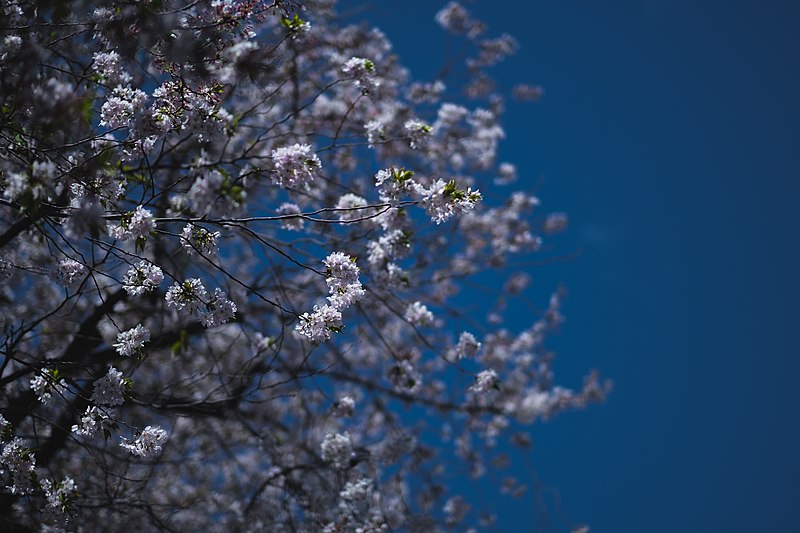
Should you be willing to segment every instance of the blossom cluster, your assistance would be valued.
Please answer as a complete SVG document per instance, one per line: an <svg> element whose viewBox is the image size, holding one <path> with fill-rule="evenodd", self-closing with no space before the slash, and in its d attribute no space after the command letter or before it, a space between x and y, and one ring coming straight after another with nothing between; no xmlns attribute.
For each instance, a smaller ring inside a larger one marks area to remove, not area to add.
<svg viewBox="0 0 800 533"><path fill-rule="evenodd" d="M423 204L431 218L436 224L440 224L454 215L471 211L482 197L478 191L472 191L470 187L465 191L458 189L453 180L448 182L438 179L426 188L418 187L417 194L422 197Z"/></svg>
<svg viewBox="0 0 800 533"><path fill-rule="evenodd" d="M228 299L226 295L220 288L216 288L213 293L201 315L201 323L208 328L216 327L229 321L234 318L237 308L236 304L232 301Z"/></svg>
<svg viewBox="0 0 800 533"><path fill-rule="evenodd" d="M217 231L213 232L209 231L202 227L191 224L187 224L183 229L181 235L181 244L188 255L192 255L196 253L207 256L214 256L217 252L217 241L221 233Z"/></svg>
<svg viewBox="0 0 800 533"><path fill-rule="evenodd" d="M120 446L134 455L146 459L155 457L161 453L164 444L167 440L168 435L165 429L158 426L147 426L132 440L123 438Z"/></svg>
<svg viewBox="0 0 800 533"><path fill-rule="evenodd" d="M124 87L118 84L113 90L111 94L101 109L101 116L100 125L112 128L129 127L132 123L135 115L143 111L147 96L144 92L139 89L133 89L128 86Z"/></svg>
<svg viewBox="0 0 800 533"><path fill-rule="evenodd" d="M49 402L53 394L60 395L67 389L67 382L62 378L58 378L59 374L57 370L52 370L39 373L30 380L30 386L41 403L45 404Z"/></svg>
<svg viewBox="0 0 800 533"><path fill-rule="evenodd" d="M17 494L24 495L33 493L35 488L34 473L36 466L36 460L34 454L22 439L15 437L4 445L0 457L0 465L3 465L12 475L13 483L8 487L12 494Z"/></svg>
<svg viewBox="0 0 800 533"><path fill-rule="evenodd" d="M95 381L91 398L92 402L97 405L111 407L121 405L125 402L124 394L127 386L127 382L122 373L112 366L109 369L106 375Z"/></svg>
<svg viewBox="0 0 800 533"><path fill-rule="evenodd" d="M326 257L323 262L327 268L327 274L326 281L331 295L328 299L332 305L338 309L345 309L364 297L365 292L359 279L359 270L354 258L340 252L334 252Z"/></svg>
<svg viewBox="0 0 800 533"><path fill-rule="evenodd" d="M67 258L59 262L59 265L54 274L55 278L65 287L69 288L74 286L78 282L85 272L86 268L83 264L72 259Z"/></svg>
<svg viewBox="0 0 800 533"><path fill-rule="evenodd" d="M106 427L110 417L102 410L96 406L88 406L80 419L80 424L73 425L71 429L72 432L85 437L92 438L97 437Z"/></svg>
<svg viewBox="0 0 800 533"><path fill-rule="evenodd" d="M128 270L123 279L123 289L130 295L140 295L156 290L163 281L164 277L163 272L160 267L146 260L142 260Z"/></svg>
<svg viewBox="0 0 800 533"><path fill-rule="evenodd" d="M273 183L279 187L307 189L314 180L322 166L320 161L310 145L297 143L291 146L281 147L272 151L271 155L276 171L271 175Z"/></svg>
<svg viewBox="0 0 800 533"><path fill-rule="evenodd" d="M150 341L150 333L148 329L139 324L131 329L117 334L117 342L113 345L116 349L118 354L124 357L129 357L135 354L140 353L142 348L146 342Z"/></svg>
<svg viewBox="0 0 800 533"><path fill-rule="evenodd" d="M194 313L199 312L201 324L209 328L216 327L233 319L237 310L237 306L220 288L216 288L210 297L200 278L190 278L183 282L176 282L168 290L165 297L167 304L174 307L179 311L184 311L188 313Z"/></svg>
<svg viewBox="0 0 800 533"><path fill-rule="evenodd" d="M145 238L156 230L156 223L153 214L142 206L137 206L134 211L124 214L121 219L119 225L109 225L108 230L109 234L112 238L120 240L137 239Z"/></svg>
<svg viewBox="0 0 800 533"><path fill-rule="evenodd" d="M375 78L375 65L371 60L358 57L351 57L342 67L342 72L349 77L355 79L356 84L361 90L363 94L369 94L380 85L380 81Z"/></svg>
<svg viewBox="0 0 800 533"><path fill-rule="evenodd" d="M50 479L44 479L41 484L47 503L44 510L45 516L45 521L59 527L64 528L69 520L68 513L72 511L72 505L77 491L77 487L73 479L69 477L65 477L62 481L56 482Z"/></svg>
<svg viewBox="0 0 800 533"><path fill-rule="evenodd" d="M186 310L189 312L195 312L201 309L208 297L207 291L200 278L190 278L181 283L176 281L167 291L165 298L168 305L174 307L179 311Z"/></svg>
<svg viewBox="0 0 800 533"><path fill-rule="evenodd" d="M419 200L425 208L433 223L440 224L455 215L466 213L473 210L482 198L481 193L477 190L473 191L470 187L463 189L459 187L454 179L446 182L440 178L435 180L427 187L413 178L414 172L403 169L392 168L376 172L375 181L382 199L386 201L395 201L407 195Z"/></svg>
<svg viewBox="0 0 800 533"><path fill-rule="evenodd" d="M93 66L97 73L107 82L112 85L126 85L132 81L132 77L124 68L122 64L120 55L115 51L98 52L93 55Z"/></svg>
<svg viewBox="0 0 800 533"><path fill-rule="evenodd" d="M330 291L329 304L319 305L314 306L313 312L301 315L296 330L302 335L317 343L327 341L330 337L332 332L340 331L342 326L342 317L341 310L346 309L356 302L364 298L366 293L359 279L359 269L355 262L355 259L341 252L335 252L327 256L323 262L327 268L326 282Z"/></svg>
<svg viewBox="0 0 800 533"><path fill-rule="evenodd" d="M404 318L412 324L422 326L428 326L433 324L434 320L434 315L425 305L418 301L416 301L408 305L405 311Z"/></svg>
<svg viewBox="0 0 800 533"><path fill-rule="evenodd" d="M334 468L343 469L349 465L353 449L351 438L347 431L341 434L335 433L330 433L326 435L321 445L321 456L324 461L330 463Z"/></svg>

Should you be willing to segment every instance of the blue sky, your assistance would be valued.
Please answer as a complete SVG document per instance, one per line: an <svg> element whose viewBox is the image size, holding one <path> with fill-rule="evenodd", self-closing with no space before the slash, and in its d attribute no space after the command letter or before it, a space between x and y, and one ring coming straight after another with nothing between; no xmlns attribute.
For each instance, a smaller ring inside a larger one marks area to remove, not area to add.
<svg viewBox="0 0 800 533"><path fill-rule="evenodd" d="M562 281L570 292L564 310L568 321L553 345L560 354L555 368L563 383L577 385L584 370L598 368L617 385L608 403L535 427L531 460L543 482L558 489L565 521L552 514L549 530L561 531L565 522L588 523L594 532L769 531L797 529L800 467L796 384L800 371L796 324L800 292L797 245L800 149L799 3L787 1L638 1L541 0L537 2L464 2L490 25L490 34L512 33L522 44L519 55L494 71L502 80L541 83L547 92L540 103L511 106L505 124L508 134L501 158L515 162L530 185L544 178L539 194L546 208L570 213L571 230L558 242L565 252L582 249L581 258L531 270L535 282L547 290ZM443 54L433 15L444 2L406 0L377 2L356 17L381 26L416 77L431 77ZM509 531L539 531L527 503L502 507L502 525Z"/></svg>

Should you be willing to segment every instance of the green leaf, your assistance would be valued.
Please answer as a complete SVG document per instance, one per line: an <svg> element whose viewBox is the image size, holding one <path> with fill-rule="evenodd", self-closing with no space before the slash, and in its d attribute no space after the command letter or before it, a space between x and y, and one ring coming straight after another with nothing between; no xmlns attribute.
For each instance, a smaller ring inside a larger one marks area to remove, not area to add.
<svg viewBox="0 0 800 533"><path fill-rule="evenodd" d="M81 100L80 107L80 115L86 123L91 123L93 117L92 104L93 102L91 97Z"/></svg>
<svg viewBox="0 0 800 533"><path fill-rule="evenodd" d="M231 122L231 129L235 129L244 115L244 113L238 113L233 119Z"/></svg>
<svg viewBox="0 0 800 533"><path fill-rule="evenodd" d="M187 345L188 334L185 329L180 331L180 338L171 345L171 352L176 355L182 352L186 349Z"/></svg>
<svg viewBox="0 0 800 533"><path fill-rule="evenodd" d="M291 19L282 16L280 20L281 24L291 33L299 32L305 23L296 13Z"/></svg>
<svg viewBox="0 0 800 533"><path fill-rule="evenodd" d="M244 187L237 185L231 187L227 192L229 197L237 203L242 203L244 200Z"/></svg>
<svg viewBox="0 0 800 533"><path fill-rule="evenodd" d="M146 245L147 239L147 238L143 236L141 237L137 237L135 241L135 246L137 253L140 253L144 251Z"/></svg>
<svg viewBox="0 0 800 533"><path fill-rule="evenodd" d="M410 179L414 176L414 172L401 167L400 169L392 167L391 169L392 175L394 180L401 184Z"/></svg>

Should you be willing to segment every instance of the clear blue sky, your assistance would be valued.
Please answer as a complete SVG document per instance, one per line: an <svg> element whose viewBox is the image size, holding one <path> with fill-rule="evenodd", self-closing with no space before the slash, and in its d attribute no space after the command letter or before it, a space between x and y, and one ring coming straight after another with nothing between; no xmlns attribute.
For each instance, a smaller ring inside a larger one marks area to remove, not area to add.
<svg viewBox="0 0 800 533"><path fill-rule="evenodd" d="M609 403L535 427L532 460L544 482L560 490L562 512L573 522L591 524L593 533L703 531L745 532L799 530L800 476L797 383L800 373L798 338L799 256L797 251L800 151L800 3L787 1L638 0L634 1L544 0L533 2L463 2L488 22L491 34L512 33L521 43L520 55L495 71L503 80L519 79L543 85L547 91L541 103L512 106L506 120L508 135L501 158L515 162L531 185L541 175L545 180L540 192L545 207L571 214L571 230L558 244L566 251L583 248L581 259L532 270L535 282L548 289L563 281L570 293L564 310L568 321L556 342L559 380L577 386L585 369L599 368L617 384ZM445 2L417 0L379 1L356 18L370 20L384 30L416 77L431 76L442 56L441 39L431 17ZM538 531L527 504L503 508L502 525L509 531ZM562 530L561 522L553 515L550 530Z"/></svg>

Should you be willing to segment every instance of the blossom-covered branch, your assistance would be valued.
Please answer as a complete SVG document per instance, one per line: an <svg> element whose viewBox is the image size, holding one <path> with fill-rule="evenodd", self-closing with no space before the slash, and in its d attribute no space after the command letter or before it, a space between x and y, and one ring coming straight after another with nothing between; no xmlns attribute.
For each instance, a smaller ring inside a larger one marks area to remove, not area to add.
<svg viewBox="0 0 800 533"><path fill-rule="evenodd" d="M456 1L448 3L434 18L471 52L459 65L448 65L437 80L412 80L381 30L347 22L332 0L236 0L97 2L70 3L9 0L0 5L0 198L0 530L102 530L110 524L137 523L149 531L432 531L492 523L491 510L468 498L453 479L478 479L504 464L501 442L526 448L531 424L605 398L610 386L593 372L572 389L556 384L547 337L561 326L562 293L557 290L520 330L503 323L506 308L530 296L528 274L512 266L543 253L543 240L567 228L566 214L539 212L539 200L516 181L531 170L498 160L506 95L537 101L542 91L531 84L497 88L490 70L520 46L510 35L495 35ZM504 492L522 494L525 479L514 480Z"/></svg>

